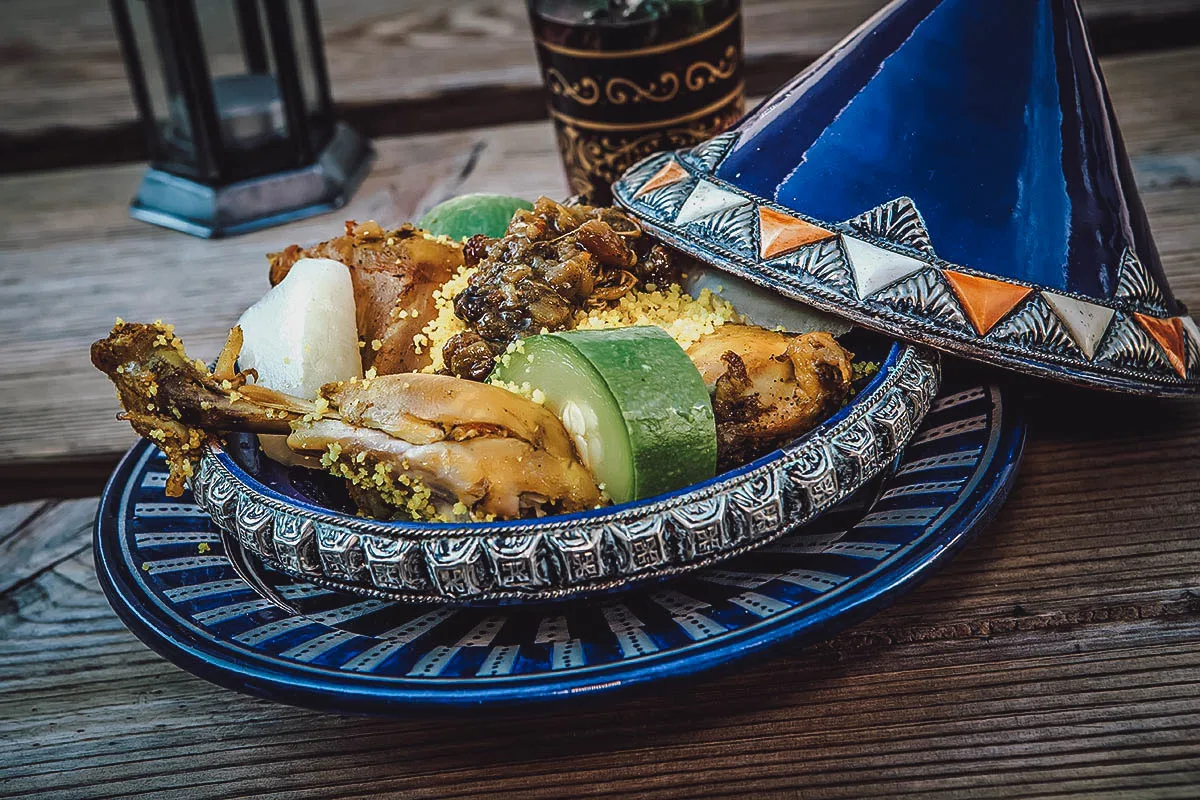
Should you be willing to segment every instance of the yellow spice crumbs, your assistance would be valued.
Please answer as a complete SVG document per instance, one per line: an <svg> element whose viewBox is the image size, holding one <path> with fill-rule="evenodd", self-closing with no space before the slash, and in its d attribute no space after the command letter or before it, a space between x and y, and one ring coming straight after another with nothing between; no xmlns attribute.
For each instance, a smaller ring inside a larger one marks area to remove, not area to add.
<svg viewBox="0 0 1200 800"><path fill-rule="evenodd" d="M532 387L529 382L525 382L518 384L511 382L507 382L497 379L489 379L488 383L523 397L539 405L544 405L546 397L542 390Z"/></svg>
<svg viewBox="0 0 1200 800"><path fill-rule="evenodd" d="M396 510L395 518L408 518L414 521L448 521L440 513L432 500L432 493L418 478L403 474L393 475L390 465L376 463L373 469L344 462L331 462L327 466L333 475L345 478L352 483L375 492L379 497ZM361 464L363 460L361 452L352 461Z"/></svg>
<svg viewBox="0 0 1200 800"><path fill-rule="evenodd" d="M431 362L423 371L429 373L437 373L446 367L442 355L442 347L453 336L466 330L465 323L454 314L453 298L467 286L471 276L478 268L469 268L464 265L458 268L454 276L441 287L434 295L435 315L424 327L421 333L414 337L414 344L420 353L423 347L428 346Z"/></svg>
<svg viewBox="0 0 1200 800"><path fill-rule="evenodd" d="M441 234L435 235L427 231L422 230L418 232L425 240L456 247L460 247L462 243L445 234Z"/></svg>
<svg viewBox="0 0 1200 800"><path fill-rule="evenodd" d="M360 452L342 459L343 450L337 442L328 444L327 452L321 456L320 462L332 475L344 478L354 484L373 491L390 506L397 510L394 519L410 519L414 521L454 522L469 519L475 521L492 521L495 515L475 515L463 502L456 502L448 514L434 502L431 492L418 477L403 473L394 473L391 465L382 463L367 464L368 453ZM401 465L404 470L411 469L406 459Z"/></svg>
<svg viewBox="0 0 1200 800"><path fill-rule="evenodd" d="M605 329L649 325L661 327L685 349L726 323L739 323L744 321L729 302L705 288L696 297L686 294L678 284L673 284L663 290L657 288L629 292L611 307L575 313L575 329ZM453 298L466 287L475 268L460 267L455 276L435 292L436 315L413 340L418 352L428 347L431 363L422 371L432 373L441 371L445 366L441 348L450 338L466 329L465 323L454 314Z"/></svg>
<svg viewBox="0 0 1200 800"><path fill-rule="evenodd" d="M686 350L701 337L728 323L737 323L743 321L732 304L705 288L695 298L683 292L679 284L673 284L664 291L636 291L623 296L613 307L575 313L575 329L589 330L651 325L661 327L679 343Z"/></svg>
<svg viewBox="0 0 1200 800"><path fill-rule="evenodd" d="M332 464L338 460L342 452L342 448L340 444L336 442L330 442L327 448L327 452L322 455L320 459L322 466L329 468Z"/></svg>
<svg viewBox="0 0 1200 800"><path fill-rule="evenodd" d="M314 410L302 416L301 421L305 423L310 423L323 418L328 413L330 406L328 399L324 397L319 397L313 401Z"/></svg>

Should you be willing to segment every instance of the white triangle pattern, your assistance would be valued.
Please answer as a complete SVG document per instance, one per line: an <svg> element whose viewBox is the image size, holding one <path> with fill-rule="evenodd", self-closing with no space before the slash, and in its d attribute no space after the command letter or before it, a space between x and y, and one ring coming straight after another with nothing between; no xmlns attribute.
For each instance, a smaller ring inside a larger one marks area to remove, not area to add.
<svg viewBox="0 0 1200 800"><path fill-rule="evenodd" d="M1185 333L1189 352L1191 357L1188 366L1191 371L1200 371L1200 328L1192 317L1186 315L1181 318Z"/></svg>
<svg viewBox="0 0 1200 800"><path fill-rule="evenodd" d="M853 275L838 244L838 239L834 237L801 248L777 259L767 262L766 265L786 274L805 279L813 280L828 289L849 297L854 297L854 284Z"/></svg>
<svg viewBox="0 0 1200 800"><path fill-rule="evenodd" d="M989 339L1015 343L1066 355L1078 356L1081 352L1081 347L1064 326L1058 315L1052 309L1050 304L1042 297L1035 295L1021 310L998 325L989 335Z"/></svg>
<svg viewBox="0 0 1200 800"><path fill-rule="evenodd" d="M1117 314L1094 360L1109 362L1122 366L1138 369L1173 370L1158 346L1133 318L1122 314Z"/></svg>
<svg viewBox="0 0 1200 800"><path fill-rule="evenodd" d="M730 131L718 135L694 147L689 153L691 158L704 172L711 173L720 163L731 148L738 135L736 132Z"/></svg>
<svg viewBox="0 0 1200 800"><path fill-rule="evenodd" d="M708 216L717 214L740 205L747 205L752 202L743 196L726 190L707 180L700 180L684 203L675 220L677 225L685 225Z"/></svg>
<svg viewBox="0 0 1200 800"><path fill-rule="evenodd" d="M936 320L948 326L964 331L973 330L953 293L946 284L939 271L935 269L926 269L886 288L875 295L874 299L897 310Z"/></svg>
<svg viewBox="0 0 1200 800"><path fill-rule="evenodd" d="M901 197L883 204L847 221L849 226L863 233L874 235L895 243L913 248L929 256L934 256L932 244L921 216L910 198Z"/></svg>
<svg viewBox="0 0 1200 800"><path fill-rule="evenodd" d="M758 235L757 227L758 221L757 209L754 204L748 203L733 207L690 224L690 228L719 243L740 251L752 258L758 251L757 241Z"/></svg>
<svg viewBox="0 0 1200 800"><path fill-rule="evenodd" d="M649 157L627 170L620 179L634 191L638 190L668 162L671 158Z"/></svg>
<svg viewBox="0 0 1200 800"><path fill-rule="evenodd" d="M1096 349L1108 328L1115 313L1113 309L1049 291L1042 291L1041 296L1065 326L1081 352L1090 359L1095 355Z"/></svg>
<svg viewBox="0 0 1200 800"><path fill-rule="evenodd" d="M861 214L842 224L864 236L908 250L912 256L847 233L809 245L762 265L790 278L814 284L854 301L870 299L888 307L968 333L973 331L958 300L931 259L936 259L930 238L914 202L903 196ZM1129 314L1108 307L1044 289L988 334L989 339L1016 343L1031 350L1108 363L1145 372L1175 373L1160 347ZM706 178L689 177L669 186L657 189L636 200L699 237L741 252L748 260L757 261L757 207L753 200ZM1114 300L1163 316L1165 301L1159 286L1130 249L1124 251ZM724 134L676 156L695 167L698 163L709 172L717 166L737 136ZM1186 332L1185 359L1192 379L1200 377L1200 329L1190 317L1182 317ZM648 178L650 163L637 167L641 185Z"/></svg>
<svg viewBox="0 0 1200 800"><path fill-rule="evenodd" d="M691 178L686 178L675 183L655 189L640 197L635 202L646 205L664 218L670 218L677 213L691 193L695 185L695 180Z"/></svg>
<svg viewBox="0 0 1200 800"><path fill-rule="evenodd" d="M1131 249L1126 249L1122 257L1115 297L1146 306L1157 311L1165 311L1165 301L1155 281Z"/></svg>
<svg viewBox="0 0 1200 800"><path fill-rule="evenodd" d="M928 264L913 257L887 250L854 237L843 235L843 244L853 273L860 298L867 298L888 286L926 268Z"/></svg>

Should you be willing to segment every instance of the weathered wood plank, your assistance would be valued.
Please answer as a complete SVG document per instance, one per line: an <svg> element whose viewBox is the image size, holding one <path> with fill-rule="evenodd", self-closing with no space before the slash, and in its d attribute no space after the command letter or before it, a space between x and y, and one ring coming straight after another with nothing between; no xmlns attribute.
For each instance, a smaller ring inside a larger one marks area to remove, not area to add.
<svg viewBox="0 0 1200 800"><path fill-rule="evenodd" d="M22 502L4 506L0 506L0 545L8 540L23 528L28 522L41 513L51 504L47 501L37 500L28 502Z"/></svg>
<svg viewBox="0 0 1200 800"><path fill-rule="evenodd" d="M92 523L95 516L95 503L87 499L56 502L43 508L40 504L20 504L24 507L37 505L36 514L27 514L24 522L9 535L0 537L0 597L20 585L88 546Z"/></svg>
<svg viewBox="0 0 1200 800"><path fill-rule="evenodd" d="M537 119L545 114L524 5L493 0L458 2L449 7L407 0L324 0L321 5L329 66L336 97L349 120L373 137ZM7 0L0 42L0 105L7 110L0 124L0 172L144 158L127 84L106 9L72 0ZM812 61L885 3L881 0L806 0L802 4L771 0L746 3L747 79L751 92L766 93ZM1084 4L1097 52L1108 55L1200 43L1200 0L1087 0Z"/></svg>
<svg viewBox="0 0 1200 800"><path fill-rule="evenodd" d="M94 494L117 456L134 439L127 427L112 420L118 409L107 381L88 364L86 346L105 331L115 317L174 320L192 352L206 357L214 353L236 316L267 288L263 254L292 242L316 241L332 234L344 218L377 218L388 223L412 217L420 208L457 191L500 191L530 196L566 194L548 125L534 123L477 131L380 140L380 160L350 206L341 213L216 243L194 239L128 220L125 206L141 171L133 165L8 176L0 180L0 277L7 301L0 310L0 386L7 412L0 419L0 464L5 464L0 498L23 500L34 487L58 480L60 494ZM1200 49L1164 55L1115 58L1105 63L1130 152L1193 159L1200 150L1200 84L1185 75L1200 62ZM1200 305L1200 235L1194 223L1200 183L1161 181L1145 198L1160 249L1177 294L1192 306ZM47 402L45 398L69 398L69 402Z"/></svg>
<svg viewBox="0 0 1200 800"><path fill-rule="evenodd" d="M220 797L232 792L279 797L363 796L391 792L417 797L530 796L758 796L803 788L821 796L950 796L968 791L1027 796L1050 790L1061 796L1100 797L1131 789L1186 787L1200 775L1193 731L1200 722L1200 598L1185 593L1150 601L1148 592L1124 605L1089 605L1073 580L1058 581L1057 610L988 618L962 606L953 580L966 562L961 559L897 607L822 645L803 652L783 652L760 665L627 697L562 706L462 714L420 713L393 722L321 715L240 697L186 675L152 654L123 630L96 587L88 552L68 559L9 595L0 616L0 735L16 746L0 749L0 795L39 790L68 798L183 793L190 797ZM1039 605L1005 571L1009 555L995 553L975 581L1000 585L1025 609ZM1019 534L1019 520L1000 521L992 533L998 539Z"/></svg>
<svg viewBox="0 0 1200 800"><path fill-rule="evenodd" d="M1200 723L1200 493L1200 411L1194 403L1146 402L1033 384L1032 437L1021 478L997 521L944 570L895 607L822 645L698 680L575 705L455 714L418 713L393 722L336 717L241 698L179 671L136 641L108 608L96 583L87 543L94 501L0 507L0 736L0 796L36 793L65 797L182 796L344 797L389 794L411 797L661 797L709 796L948 797L1193 797L1200 778L1195 732ZM83 440L101 461L125 441L94 434L130 435L110 418L115 406L82 357L82 347L119 312L176 318L198 352L211 353L227 323L265 287L260 254L281 244L327 236L331 217L228 242L204 243L128 222L121 207L137 171L115 168L12 177L0 182L0 279L7 302L0 312L0 396L19 424L0 417L0 448L26 458L8 469L23 472L66 456ZM1200 299L1200 243L1194 222L1200 189L1193 175L1200 90L1182 62L1158 56L1109 60L1109 79L1131 150L1138 155L1152 224L1177 294L1195 307ZM544 126L383 141L381 163L347 215L399 219L459 188L563 192ZM189 283L187 299L172 287Z"/></svg>

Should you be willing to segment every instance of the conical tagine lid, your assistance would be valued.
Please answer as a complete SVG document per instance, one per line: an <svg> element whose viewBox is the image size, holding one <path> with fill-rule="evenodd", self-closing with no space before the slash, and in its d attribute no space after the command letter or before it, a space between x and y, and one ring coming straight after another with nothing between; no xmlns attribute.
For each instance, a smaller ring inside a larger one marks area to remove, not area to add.
<svg viewBox="0 0 1200 800"><path fill-rule="evenodd" d="M1167 286L1100 73L1075 0L897 0L730 130L689 151L657 154L631 168L614 186L615 196L659 236L710 263L805 303L887 333L1026 372L1092 386L1162 396L1200 391L1200 332Z"/></svg>

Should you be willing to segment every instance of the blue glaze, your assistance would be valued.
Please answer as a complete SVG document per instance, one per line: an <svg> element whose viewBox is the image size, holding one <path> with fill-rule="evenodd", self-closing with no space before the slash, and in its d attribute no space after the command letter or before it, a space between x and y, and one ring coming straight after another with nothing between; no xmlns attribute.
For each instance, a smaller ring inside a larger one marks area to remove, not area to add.
<svg viewBox="0 0 1200 800"><path fill-rule="evenodd" d="M753 112L737 128L741 135L714 174L746 191L817 219L839 222L902 195L913 198L941 258L987 273L1104 300L1113 298L1122 252L1131 246L1159 285L1170 313L1179 313L1163 274L1118 129L1074 0L898 0Z"/></svg>
<svg viewBox="0 0 1200 800"><path fill-rule="evenodd" d="M448 607L385 602L329 591L250 563L243 565L257 589L234 570L219 532L188 497L164 497L165 463L146 441L135 446L115 472L102 499L95 530L96 564L101 586L120 618L148 645L178 665L223 686L265 698L338 712L396 714L415 704L453 706L555 700L688 675L766 650L779 642L815 642L880 609L933 572L998 510L1012 483L1022 452L1026 428L1014 395L996 386L952 382L943 392L915 438L888 475L813 524L776 543L692 575L603 598L501 607Z"/></svg>

